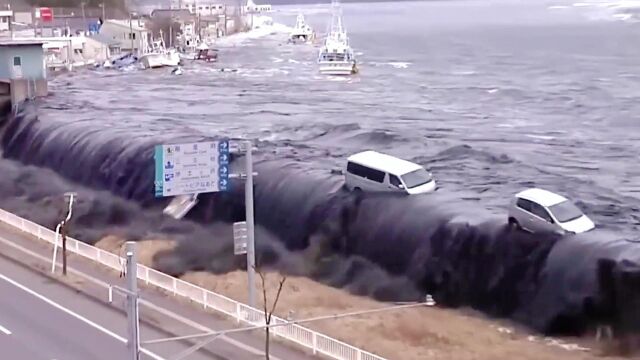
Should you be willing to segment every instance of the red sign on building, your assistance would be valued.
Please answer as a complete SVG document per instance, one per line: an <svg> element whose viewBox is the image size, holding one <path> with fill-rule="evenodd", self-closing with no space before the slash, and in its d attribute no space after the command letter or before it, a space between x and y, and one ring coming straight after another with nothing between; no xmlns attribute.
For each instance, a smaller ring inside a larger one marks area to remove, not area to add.
<svg viewBox="0 0 640 360"><path fill-rule="evenodd" d="M51 8L45 7L41 7L40 9L39 7L40 18L42 22L51 22L53 19L53 13Z"/></svg>

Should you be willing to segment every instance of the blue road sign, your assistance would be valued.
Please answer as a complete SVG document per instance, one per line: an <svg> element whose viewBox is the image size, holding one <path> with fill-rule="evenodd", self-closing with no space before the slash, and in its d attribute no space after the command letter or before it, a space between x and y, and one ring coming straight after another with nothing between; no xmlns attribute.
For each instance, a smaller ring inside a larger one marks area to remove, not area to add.
<svg viewBox="0 0 640 360"><path fill-rule="evenodd" d="M174 196L178 195L224 191L229 189L229 141L225 139L221 141L164 145L157 145L154 152L155 168L155 193L156 197Z"/></svg>

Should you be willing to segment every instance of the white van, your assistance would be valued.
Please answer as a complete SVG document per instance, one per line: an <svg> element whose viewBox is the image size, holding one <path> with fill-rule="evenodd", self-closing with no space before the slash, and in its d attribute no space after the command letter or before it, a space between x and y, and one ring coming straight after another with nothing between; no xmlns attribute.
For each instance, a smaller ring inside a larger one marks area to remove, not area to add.
<svg viewBox="0 0 640 360"><path fill-rule="evenodd" d="M350 156L347 160L347 165L345 175L345 183L348 189L352 191L385 192L403 192L409 194L417 194L431 192L436 189L436 184L431 174L420 165L388 155L372 151L366 151Z"/></svg>

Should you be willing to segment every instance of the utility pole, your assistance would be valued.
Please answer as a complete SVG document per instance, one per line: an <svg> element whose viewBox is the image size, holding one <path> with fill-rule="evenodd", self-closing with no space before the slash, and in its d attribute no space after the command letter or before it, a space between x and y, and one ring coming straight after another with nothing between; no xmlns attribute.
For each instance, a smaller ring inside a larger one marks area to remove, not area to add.
<svg viewBox="0 0 640 360"><path fill-rule="evenodd" d="M127 259L126 268L127 298L127 318L129 322L128 327L128 340L127 345L130 355L129 360L139 360L140 350L139 323L138 297L137 286L137 262L135 242L129 241L125 243L126 261Z"/></svg>
<svg viewBox="0 0 640 360"><path fill-rule="evenodd" d="M65 193L65 198L69 198L68 211L66 217L57 225L56 229L56 233L53 256L52 261L52 267L51 272L54 273L55 269L56 258L58 246L58 234L60 234L62 238L63 264L63 275L67 275L67 261L66 244L67 226L70 220L71 220L74 201L76 193Z"/></svg>
<svg viewBox="0 0 640 360"><path fill-rule="evenodd" d="M63 222L60 231L61 229L62 243L62 247L63 271L62 269L63 276L67 276L67 259L66 242L67 244L66 237L66 222L67 221Z"/></svg>
<svg viewBox="0 0 640 360"><path fill-rule="evenodd" d="M245 159L246 163L245 202L247 233L247 266L249 293L249 306L255 309L255 247L254 224L254 215L253 176L252 149L252 141L246 141L246 155Z"/></svg>
<svg viewBox="0 0 640 360"><path fill-rule="evenodd" d="M83 24L83 34L86 32L87 26L85 12L85 3L83 0L81 3L82 18Z"/></svg>
<svg viewBox="0 0 640 360"><path fill-rule="evenodd" d="M132 13L129 13L130 19L130 32L129 36L131 40L131 54L133 54L134 50L133 32L132 21Z"/></svg>
<svg viewBox="0 0 640 360"><path fill-rule="evenodd" d="M103 0L102 5L102 22L104 23L106 19L106 12L105 7L105 3Z"/></svg>
<svg viewBox="0 0 640 360"><path fill-rule="evenodd" d="M13 23L15 16L16 15L12 15L9 20L8 27L9 27L10 37L12 39L14 38ZM9 10L11 9L9 4L8 6Z"/></svg>

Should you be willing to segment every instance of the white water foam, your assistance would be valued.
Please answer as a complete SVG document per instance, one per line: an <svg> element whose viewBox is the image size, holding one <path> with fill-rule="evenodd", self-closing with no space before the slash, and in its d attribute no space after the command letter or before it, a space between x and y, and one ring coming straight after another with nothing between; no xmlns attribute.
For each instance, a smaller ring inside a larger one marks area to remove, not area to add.
<svg viewBox="0 0 640 360"><path fill-rule="evenodd" d="M533 134L525 134L525 136L533 139L542 140L552 140L556 138L554 136L550 136Z"/></svg>
<svg viewBox="0 0 640 360"><path fill-rule="evenodd" d="M257 78L272 77L276 75L288 75L289 71L281 69L273 68L271 69L239 69L238 72L240 76L252 78Z"/></svg>
<svg viewBox="0 0 640 360"><path fill-rule="evenodd" d="M572 7L578 11L582 12L589 20L596 21L613 21L636 22L640 22L640 0L622 0L618 1L604 0L592 0L573 3ZM556 9L562 6L551 6L547 8L551 10Z"/></svg>
<svg viewBox="0 0 640 360"><path fill-rule="evenodd" d="M411 64L412 63L406 62L390 62L387 64L397 69L404 69L408 68Z"/></svg>
<svg viewBox="0 0 640 360"><path fill-rule="evenodd" d="M286 25L278 23L274 23L272 18L268 16L253 16L253 28L246 32L242 32L234 34L221 38L216 41L216 46L240 46L248 41L261 38L272 35L279 34L288 33L292 31L292 28Z"/></svg>
<svg viewBox="0 0 640 360"><path fill-rule="evenodd" d="M377 62L371 62L367 64L369 64L375 67L388 66L398 69L406 69L413 64L409 62L383 62L385 63Z"/></svg>

